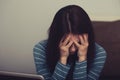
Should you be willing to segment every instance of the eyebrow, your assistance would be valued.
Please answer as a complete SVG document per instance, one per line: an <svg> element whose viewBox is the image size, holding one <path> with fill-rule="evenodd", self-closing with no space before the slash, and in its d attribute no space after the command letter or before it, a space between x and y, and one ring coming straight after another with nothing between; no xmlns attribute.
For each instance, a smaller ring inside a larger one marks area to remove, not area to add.
<svg viewBox="0 0 120 80"><path fill-rule="evenodd" d="M69 17L69 13L67 13L67 17L68 27L71 33L71 26Z"/></svg>

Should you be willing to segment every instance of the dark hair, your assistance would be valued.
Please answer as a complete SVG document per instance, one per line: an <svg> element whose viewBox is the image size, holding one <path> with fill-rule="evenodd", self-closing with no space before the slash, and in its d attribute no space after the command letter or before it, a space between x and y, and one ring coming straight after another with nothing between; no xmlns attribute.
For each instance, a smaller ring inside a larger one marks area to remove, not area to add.
<svg viewBox="0 0 120 80"><path fill-rule="evenodd" d="M64 7L57 12L49 29L48 37L48 41L46 50L47 54L46 53L47 59L47 64L49 69L52 74L54 70L57 62L58 62L60 56L59 47L59 43L62 37L67 34L69 33L78 34L82 34L87 33L88 35L88 41L89 43L87 57L87 73L90 67L90 63L91 64L94 58L95 44L94 38L94 34L92 24L90 19L86 12L80 7L76 5L69 5L65 7ZM73 74L71 71L70 74L67 75L67 77L71 75L73 75ZM75 61L77 57L74 57L74 64L75 62ZM74 56L76 56L75 54Z"/></svg>

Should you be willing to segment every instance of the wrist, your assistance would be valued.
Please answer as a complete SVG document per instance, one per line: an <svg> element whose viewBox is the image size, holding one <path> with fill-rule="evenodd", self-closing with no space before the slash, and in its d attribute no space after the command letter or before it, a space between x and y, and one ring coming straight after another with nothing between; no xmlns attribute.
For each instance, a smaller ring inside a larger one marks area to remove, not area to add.
<svg viewBox="0 0 120 80"><path fill-rule="evenodd" d="M87 58L87 56L79 56L78 59L79 62L85 61Z"/></svg>
<svg viewBox="0 0 120 80"><path fill-rule="evenodd" d="M60 57L60 62L65 65L66 65L67 61L67 57Z"/></svg>

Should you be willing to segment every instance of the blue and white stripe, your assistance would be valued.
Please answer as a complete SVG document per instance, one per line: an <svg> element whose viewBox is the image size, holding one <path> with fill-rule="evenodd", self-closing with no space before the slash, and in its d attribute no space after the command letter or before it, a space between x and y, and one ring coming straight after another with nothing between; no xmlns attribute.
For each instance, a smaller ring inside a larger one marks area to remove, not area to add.
<svg viewBox="0 0 120 80"><path fill-rule="evenodd" d="M37 74L38 74L42 75L45 79L46 80L65 80L66 76L67 75L69 70L70 70L70 65L63 65L63 64L59 62L57 63L53 74L50 73L47 67L46 60L46 46L47 40L40 42L36 45L35 46L33 50L34 57L36 68ZM74 73L73 71L73 76L74 80L97 80L99 78L101 70L102 70L106 59L106 52L101 46L96 43L95 46L96 44L96 48L95 52L96 54L94 60L94 64L93 62L91 68L87 74L87 60L80 62L76 61L75 66Z"/></svg>

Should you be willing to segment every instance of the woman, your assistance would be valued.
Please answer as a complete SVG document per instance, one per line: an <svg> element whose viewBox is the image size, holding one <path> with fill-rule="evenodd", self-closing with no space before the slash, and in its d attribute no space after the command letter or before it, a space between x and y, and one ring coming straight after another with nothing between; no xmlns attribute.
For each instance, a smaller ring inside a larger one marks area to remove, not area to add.
<svg viewBox="0 0 120 80"><path fill-rule="evenodd" d="M70 5L65 7L64 7L57 12L49 29L49 35L47 40L42 41L35 45L34 50L34 58L36 66L37 73L41 75L46 79L44 80L96 80L99 78L101 70L102 70L105 62L106 57L106 53L104 49L99 45L96 42L95 44L93 28L90 20L89 17L85 11L80 7L76 5Z"/></svg>

